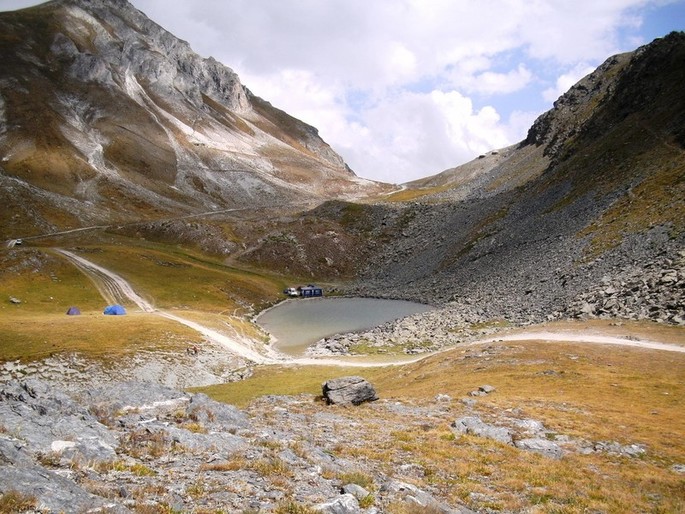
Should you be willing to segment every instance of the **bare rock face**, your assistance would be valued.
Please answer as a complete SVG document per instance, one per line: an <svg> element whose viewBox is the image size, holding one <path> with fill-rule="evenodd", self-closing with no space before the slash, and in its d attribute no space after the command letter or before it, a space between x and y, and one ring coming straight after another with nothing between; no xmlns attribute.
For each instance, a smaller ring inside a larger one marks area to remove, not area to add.
<svg viewBox="0 0 685 514"><path fill-rule="evenodd" d="M370 383L361 377L357 376L349 376L330 380L325 382L322 386L323 395L328 404L351 405L358 405L365 402L378 400L378 397L374 388Z"/></svg>

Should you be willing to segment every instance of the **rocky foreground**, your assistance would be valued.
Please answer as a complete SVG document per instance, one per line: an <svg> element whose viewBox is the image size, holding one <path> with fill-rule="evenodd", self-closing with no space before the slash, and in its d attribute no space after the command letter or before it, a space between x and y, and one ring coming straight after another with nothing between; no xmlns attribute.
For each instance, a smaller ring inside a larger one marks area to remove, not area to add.
<svg viewBox="0 0 685 514"><path fill-rule="evenodd" d="M465 508L446 505L430 493L402 480L415 471L409 467L392 475L381 474L371 464L335 457L335 447L341 439L361 448L369 442L359 438L357 424L349 420L345 408L327 407L312 397L264 397L245 411L212 400L201 394L189 394L149 383L115 383L106 388L69 395L51 388L47 382L31 380L4 384L0 390L0 415L3 421L0 437L0 490L15 497L18 505L37 512L268 512L294 505L310 506L312 511L336 513L378 512L382 506L394 502L433 507L438 512L472 512ZM401 410L408 425L441 414L440 406L418 410L397 403L377 402L371 412ZM374 438L388 436L380 432Z"/></svg>
<svg viewBox="0 0 685 514"><path fill-rule="evenodd" d="M434 430L440 426L450 426L450 439L473 437L553 462L569 455L609 454L628 460L643 457L648 450L642 445L584 439L550 430L539 420L523 417L515 410L500 412L494 421L480 400L497 392L491 385L481 385L459 401L440 393L422 404L382 399L354 406L362 401L378 398L371 384L354 376L323 388L335 391L333 406L312 395L261 397L244 410L212 400L203 394L190 394L150 383L114 382L105 387L66 393L53 383L34 379L7 382L0 387L0 492L9 512L249 512L357 514L387 512L455 513L488 512L491 499L475 491L465 499L476 511L445 499L447 491L434 487L429 463L415 461L404 449L400 434ZM504 350L489 347L471 350L464 358L487 359ZM381 447L387 455L384 460L365 457ZM672 470L677 474L684 472L682 464ZM348 385L357 389L342 393Z"/></svg>

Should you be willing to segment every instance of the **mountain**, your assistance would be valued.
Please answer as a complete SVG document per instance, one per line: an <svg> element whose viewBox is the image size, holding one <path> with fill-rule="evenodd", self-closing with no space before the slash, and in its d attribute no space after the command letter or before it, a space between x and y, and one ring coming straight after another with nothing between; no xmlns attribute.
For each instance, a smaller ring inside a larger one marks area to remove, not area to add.
<svg viewBox="0 0 685 514"><path fill-rule="evenodd" d="M244 265L344 283L342 290L350 294L411 299L436 304L450 304L476 321L505 318L512 322L538 322L551 318L591 314L657 319L679 324L685 317L680 282L662 281L657 271L674 270L684 247L685 193L683 150L685 108L681 85L685 79L685 33L673 33L631 52L611 57L557 100L553 108L539 117L521 143L486 153L468 163L405 185L404 190L363 204L332 200L294 218L280 217L235 227L243 248L231 257ZM642 291L640 276L649 276L651 286ZM154 230L146 229L144 237L155 238ZM641 291L637 300L631 288ZM616 291L606 297L602 291Z"/></svg>
<svg viewBox="0 0 685 514"><path fill-rule="evenodd" d="M62 228L237 208L292 204L382 190L384 186L357 178L338 155L319 137L317 130L253 95L232 70L211 58L200 58L188 45L153 22L125 0L57 0L27 9L0 14L0 172L3 234L47 232Z"/></svg>
<svg viewBox="0 0 685 514"><path fill-rule="evenodd" d="M653 269L682 274L685 224L685 98L681 92L685 77L685 33L672 33L630 53L614 56L560 97L552 109L538 118L521 144L485 154L467 164L409 184L401 197L415 199L395 217L404 221L393 236L368 260L356 293L397 296L458 305L487 319L500 318L526 322L579 314L610 315L619 311L616 301L638 302L627 310L628 316L684 323L682 279L665 280ZM641 294L641 277L650 276L650 285Z"/></svg>
<svg viewBox="0 0 685 514"><path fill-rule="evenodd" d="M139 512L674 512L682 510L683 438L685 287L685 33L672 33L630 53L614 56L575 85L533 124L525 140L382 196L383 187L358 180L312 129L250 94L229 69L195 54L122 0L60 1L0 16L0 226L7 237L101 223L101 227L34 238L0 249L0 499L0 512L74 511ZM335 368L310 358L272 367L254 353L273 351L251 320L254 313L278 301L285 283L312 278L334 292L416 300L434 304L436 309L362 332L317 342L313 355L361 353L362 364L385 363L392 354L448 350L400 365L357 369L376 384L381 400L356 408L321 403L321 382L349 372L352 359ZM141 312L115 319L99 315L107 297L138 296ZM221 402L247 404L243 409L161 386L185 387L216 383L201 390ZM84 309L78 319L63 314L70 304ZM569 324L575 318L607 319Z"/></svg>
<svg viewBox="0 0 685 514"><path fill-rule="evenodd" d="M629 53L613 56L560 97L550 111L539 117L519 144L489 152L469 163L405 185L402 191L388 195L390 186L358 179L312 128L248 92L234 72L210 58L203 59L124 0L57 0L37 7L1 14L0 120L0 199L3 236L9 238L100 225L125 237L192 246L225 257L231 264L338 283L349 293L415 299L440 304L457 304L484 319L505 318L521 323L576 314L580 310L604 314L607 299L592 292L603 283L629 284L648 267L668 269L683 249L685 108L681 85L685 80L685 33L673 33ZM664 293L645 291L646 303L622 310L639 317L659 316L669 322L685 318L679 294ZM199 217L207 212L226 216Z"/></svg>

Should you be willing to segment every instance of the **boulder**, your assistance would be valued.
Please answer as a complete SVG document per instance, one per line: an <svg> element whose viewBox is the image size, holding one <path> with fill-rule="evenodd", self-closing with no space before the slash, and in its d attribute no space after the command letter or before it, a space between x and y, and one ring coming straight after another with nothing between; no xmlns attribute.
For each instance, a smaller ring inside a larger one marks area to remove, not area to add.
<svg viewBox="0 0 685 514"><path fill-rule="evenodd" d="M322 385L323 396L326 400L328 404L353 405L358 405L365 402L378 400L378 397L374 388L370 383L361 377L357 376L349 376L326 381Z"/></svg>
<svg viewBox="0 0 685 514"><path fill-rule="evenodd" d="M344 494L350 494L354 496L358 501L361 501L368 497L371 493L364 488L354 483L343 485L342 490Z"/></svg>

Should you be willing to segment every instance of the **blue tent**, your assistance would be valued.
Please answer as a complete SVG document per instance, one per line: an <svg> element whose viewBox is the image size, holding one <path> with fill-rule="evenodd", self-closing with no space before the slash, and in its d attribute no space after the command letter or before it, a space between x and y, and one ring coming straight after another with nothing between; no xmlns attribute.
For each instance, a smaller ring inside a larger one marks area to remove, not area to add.
<svg viewBox="0 0 685 514"><path fill-rule="evenodd" d="M77 307L72 306L72 307L69 308L66 313L68 315L80 315L81 313L80 309Z"/></svg>
<svg viewBox="0 0 685 514"><path fill-rule="evenodd" d="M110 305L105 308L103 312L106 315L123 315L127 314L123 306L116 304L118 305Z"/></svg>

